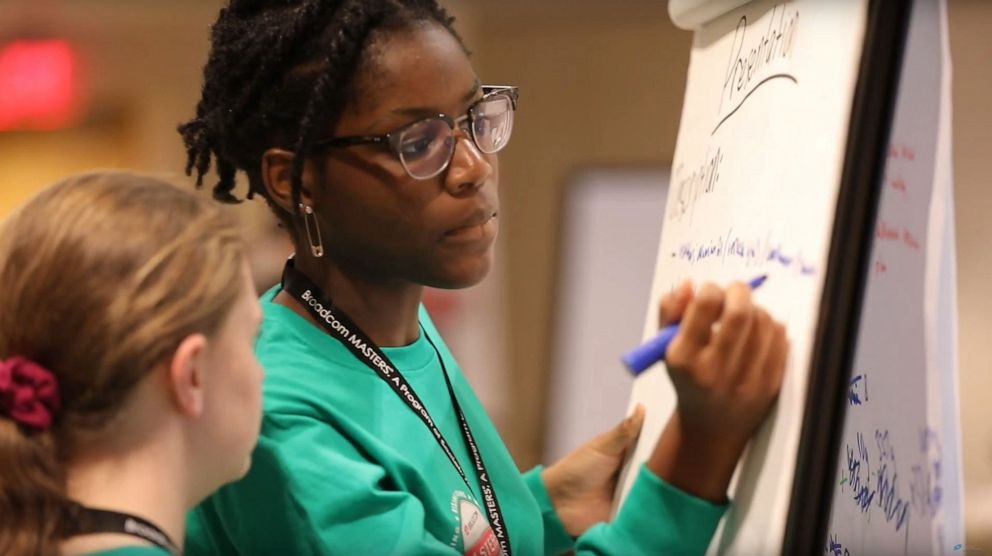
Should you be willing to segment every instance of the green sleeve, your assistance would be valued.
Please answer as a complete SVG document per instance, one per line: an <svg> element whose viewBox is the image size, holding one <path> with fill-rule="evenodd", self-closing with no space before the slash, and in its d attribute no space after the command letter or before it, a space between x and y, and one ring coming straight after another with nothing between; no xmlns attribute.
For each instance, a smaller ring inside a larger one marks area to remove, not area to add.
<svg viewBox="0 0 992 556"><path fill-rule="evenodd" d="M690 495L670 485L643 466L614 522L598 524L579 537L575 548L577 556L606 555L701 555L705 553L727 505L717 505Z"/></svg>
<svg viewBox="0 0 992 556"><path fill-rule="evenodd" d="M544 529L544 555L557 555L572 549L574 545L574 539L570 536L555 509L549 495L541 474L544 466L538 466L523 474L523 480L537 502L541 512Z"/></svg>
<svg viewBox="0 0 992 556"><path fill-rule="evenodd" d="M291 415L267 414L264 435L254 451L251 469L245 478L220 490L211 500L211 511L241 556L280 554L307 555L330 554L455 554L454 549L427 533L424 509L418 499L408 493L384 487L388 480L382 467L367 460L359 449L332 427L311 417Z"/></svg>
<svg viewBox="0 0 992 556"><path fill-rule="evenodd" d="M87 553L86 556L170 556L170 552L162 548L142 545L136 545L102 551Z"/></svg>

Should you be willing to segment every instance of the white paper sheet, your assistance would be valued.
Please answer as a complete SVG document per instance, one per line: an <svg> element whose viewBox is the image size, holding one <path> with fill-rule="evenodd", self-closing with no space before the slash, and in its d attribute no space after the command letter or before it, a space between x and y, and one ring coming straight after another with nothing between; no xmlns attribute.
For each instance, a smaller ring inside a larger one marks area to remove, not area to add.
<svg viewBox="0 0 992 556"><path fill-rule="evenodd" d="M734 502L710 549L729 554L773 554L781 549L805 399L809 364L823 281L866 22L866 1L823 2L819 0L787 2L755 1L703 25L694 35L687 86L652 296L645 327L645 338L657 332L657 303L661 296L686 278L723 284L768 273L768 279L755 298L788 326L791 345L787 374L777 409L750 448L731 488ZM645 372L635 383L631 404L642 402L648 407L646 424L632 461L637 466L648 457L676 401L662 363ZM628 472L621 480L626 494L634 474Z"/></svg>

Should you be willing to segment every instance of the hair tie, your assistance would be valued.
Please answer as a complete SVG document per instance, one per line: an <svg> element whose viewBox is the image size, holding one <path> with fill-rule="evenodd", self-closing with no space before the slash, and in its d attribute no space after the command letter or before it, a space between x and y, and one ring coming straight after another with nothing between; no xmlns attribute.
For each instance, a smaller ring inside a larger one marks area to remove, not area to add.
<svg viewBox="0 0 992 556"><path fill-rule="evenodd" d="M51 371L32 361L18 356L0 362L0 415L4 415L23 425L36 430L43 431L51 427L55 415L61 405L57 379Z"/></svg>

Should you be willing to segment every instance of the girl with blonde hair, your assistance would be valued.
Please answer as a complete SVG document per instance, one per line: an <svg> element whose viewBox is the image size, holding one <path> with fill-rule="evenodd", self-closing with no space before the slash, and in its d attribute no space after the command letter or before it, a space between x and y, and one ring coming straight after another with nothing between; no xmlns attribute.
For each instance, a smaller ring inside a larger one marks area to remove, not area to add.
<svg viewBox="0 0 992 556"><path fill-rule="evenodd" d="M122 172L101 172L71 177L43 191L5 221L0 236L0 554L177 554L184 541L185 512L218 487L245 474L259 432L262 371L252 351L261 316L238 228L229 216L210 202L159 179Z"/></svg>

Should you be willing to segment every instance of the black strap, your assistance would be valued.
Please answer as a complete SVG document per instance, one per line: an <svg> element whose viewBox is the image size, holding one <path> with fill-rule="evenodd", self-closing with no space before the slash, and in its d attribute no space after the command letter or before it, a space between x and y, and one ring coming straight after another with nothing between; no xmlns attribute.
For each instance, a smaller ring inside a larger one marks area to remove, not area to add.
<svg viewBox="0 0 992 556"><path fill-rule="evenodd" d="M326 332L339 341L357 358L373 370L425 424L471 492L471 485L461 465L444 436L412 387L391 361L373 341L314 284L294 266L292 257L286 262L281 286L300 303L314 318ZM472 457L490 524L506 556L511 556L510 538L497 497L476 442L455 394L443 359L437 347L421 325L422 332L434 350L439 360L453 406L460 422L462 435Z"/></svg>
<svg viewBox="0 0 992 556"><path fill-rule="evenodd" d="M113 533L133 536L149 542L175 556L183 553L167 534L160 528L146 519L130 514L116 511L92 508L73 502L68 509L66 524L62 537L67 538L102 533Z"/></svg>

